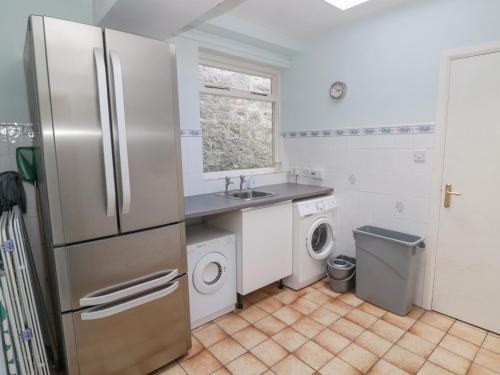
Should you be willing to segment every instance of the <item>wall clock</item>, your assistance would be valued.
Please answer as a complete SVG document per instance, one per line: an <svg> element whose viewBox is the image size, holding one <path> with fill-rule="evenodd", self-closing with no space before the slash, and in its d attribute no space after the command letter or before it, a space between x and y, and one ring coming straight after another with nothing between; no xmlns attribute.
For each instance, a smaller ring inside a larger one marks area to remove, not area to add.
<svg viewBox="0 0 500 375"><path fill-rule="evenodd" d="M330 92L330 96L335 99L341 99L346 96L347 90L347 85L343 82L335 82L331 85Z"/></svg>

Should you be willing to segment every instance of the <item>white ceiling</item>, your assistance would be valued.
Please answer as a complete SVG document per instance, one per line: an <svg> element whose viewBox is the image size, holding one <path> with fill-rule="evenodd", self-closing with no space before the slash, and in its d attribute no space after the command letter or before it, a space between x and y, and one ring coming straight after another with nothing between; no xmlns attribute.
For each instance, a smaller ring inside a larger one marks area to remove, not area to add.
<svg viewBox="0 0 500 375"><path fill-rule="evenodd" d="M365 17L389 7L397 5L411 0L371 0L358 6L342 11L323 0L246 0L231 10L226 14L237 17L265 28L288 36L293 38L304 39L315 36L325 31L333 28L341 24L349 22L359 18Z"/></svg>
<svg viewBox="0 0 500 375"><path fill-rule="evenodd" d="M94 0L94 22L100 26L153 38L163 40L177 32L184 27L194 22L208 12L215 9L225 1L223 0L143 0L139 1L135 0Z"/></svg>

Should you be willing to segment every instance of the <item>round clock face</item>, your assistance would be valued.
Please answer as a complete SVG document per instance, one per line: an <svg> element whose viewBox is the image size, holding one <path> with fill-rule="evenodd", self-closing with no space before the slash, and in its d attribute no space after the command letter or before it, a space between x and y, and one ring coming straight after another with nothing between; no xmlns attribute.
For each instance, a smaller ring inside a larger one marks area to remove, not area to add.
<svg viewBox="0 0 500 375"><path fill-rule="evenodd" d="M331 97L335 99L339 99L343 98L346 94L347 90L347 85L343 82L337 82L333 83L330 89L330 93Z"/></svg>

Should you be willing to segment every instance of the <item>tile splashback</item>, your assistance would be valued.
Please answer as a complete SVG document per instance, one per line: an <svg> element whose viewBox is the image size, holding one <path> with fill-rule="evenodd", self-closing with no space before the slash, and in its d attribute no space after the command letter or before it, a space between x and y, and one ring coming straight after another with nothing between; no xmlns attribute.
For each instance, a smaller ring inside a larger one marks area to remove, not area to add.
<svg viewBox="0 0 500 375"><path fill-rule="evenodd" d="M412 149L430 149L429 140L432 140L435 127L433 123L388 126L309 131L291 131L281 133L279 152L284 172L256 176L257 185L287 182L286 172L289 167L319 167L336 170L335 174L350 170L363 171L359 173L350 173L343 182L347 181L356 188L379 193L401 193L400 187L416 184L421 186L427 182L419 179L419 175L412 174L409 168L406 172L394 171L394 162L390 158L405 158ZM184 184L184 191L186 196L220 191L224 185L222 179L205 179L203 173L202 136L201 129L181 129L182 160ZM322 183L334 187L338 192L339 186L333 186L332 176L330 172ZM387 150L394 149L400 151L400 156L390 152L369 152L381 149ZM411 144L413 138L423 140L422 146ZM318 180L302 179L302 182L319 184ZM398 206L401 214L405 211L402 203ZM286 145L301 144L292 150ZM370 184L377 184L377 188L369 188ZM376 175L378 169L382 169L382 174ZM429 160L422 164L430 166ZM337 178L336 185L341 182ZM426 156L430 159L430 153Z"/></svg>
<svg viewBox="0 0 500 375"><path fill-rule="evenodd" d="M370 224L419 235L425 237L429 215L429 209L432 178L432 150L434 142L434 125L427 125L423 128L403 126L411 131L401 131L401 127L377 127L372 133L361 129L355 134L348 130L342 134L332 133L328 135L316 136L308 132L296 132L296 136L284 135L283 142L284 165L288 168L322 168L325 172L324 180L318 180L302 177L297 178L299 183L320 184L333 187L338 203L337 252L350 255L355 255L355 246L352 231L355 227ZM420 305L425 263L423 253L420 257L420 269L415 303ZM414 161L414 151L424 152L426 161ZM392 129L389 133L382 129ZM296 178L291 178L292 183Z"/></svg>

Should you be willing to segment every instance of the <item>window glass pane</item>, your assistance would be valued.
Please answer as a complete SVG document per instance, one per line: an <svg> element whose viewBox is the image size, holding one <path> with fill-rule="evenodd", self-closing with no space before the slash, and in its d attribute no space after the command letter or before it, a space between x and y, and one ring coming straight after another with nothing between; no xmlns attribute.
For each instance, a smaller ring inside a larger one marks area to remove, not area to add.
<svg viewBox="0 0 500 375"><path fill-rule="evenodd" d="M260 93L271 94L271 79L254 75L246 74L224 69L216 68L203 65L199 65L200 75L200 83L206 85L210 85L226 87L250 92L251 91Z"/></svg>
<svg viewBox="0 0 500 375"><path fill-rule="evenodd" d="M203 150L204 172L211 172L273 167L273 103L207 94L200 94L201 124L203 138Z"/></svg>

